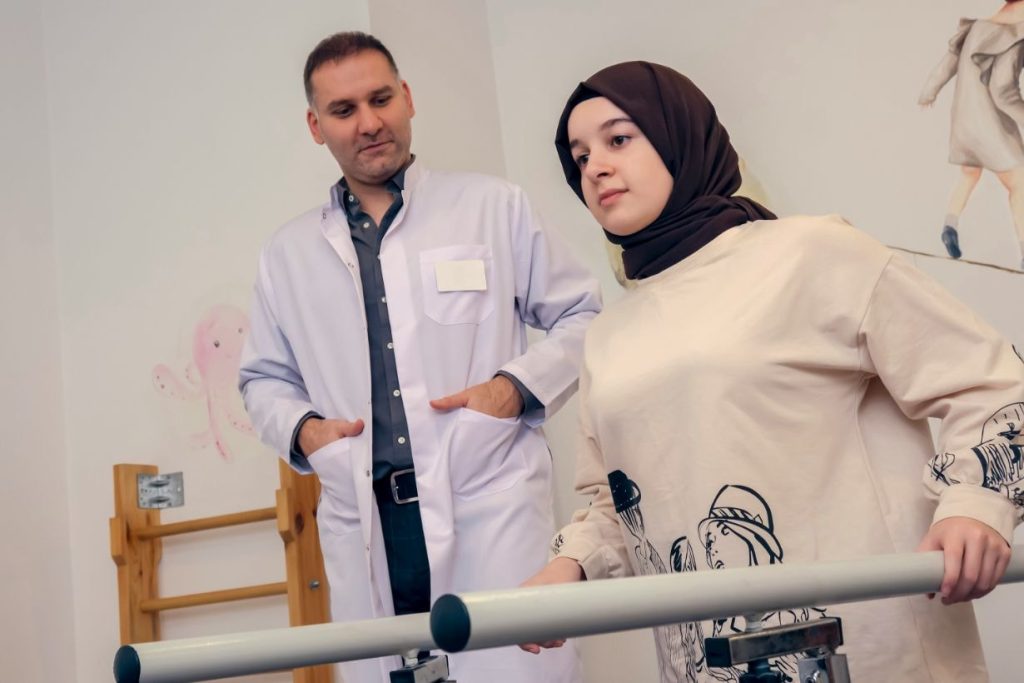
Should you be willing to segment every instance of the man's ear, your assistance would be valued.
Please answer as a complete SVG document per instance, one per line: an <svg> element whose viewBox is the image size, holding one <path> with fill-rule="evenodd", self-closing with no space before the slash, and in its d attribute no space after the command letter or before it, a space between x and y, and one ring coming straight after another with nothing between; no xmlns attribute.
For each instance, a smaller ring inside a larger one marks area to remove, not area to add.
<svg viewBox="0 0 1024 683"><path fill-rule="evenodd" d="M404 79L401 83L402 92L410 112L410 119L415 115L415 108L410 88L408 84Z"/></svg>
<svg viewBox="0 0 1024 683"><path fill-rule="evenodd" d="M306 116L306 121L312 137L317 144L323 145L325 142L321 134L320 130L318 116L311 107L307 109Z"/></svg>

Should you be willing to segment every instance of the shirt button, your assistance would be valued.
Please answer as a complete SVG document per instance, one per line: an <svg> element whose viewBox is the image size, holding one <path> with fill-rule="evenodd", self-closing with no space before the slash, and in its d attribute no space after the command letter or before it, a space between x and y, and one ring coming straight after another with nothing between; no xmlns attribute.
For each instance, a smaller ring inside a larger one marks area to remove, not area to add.
<svg viewBox="0 0 1024 683"><path fill-rule="evenodd" d="M361 225L364 229L368 229L370 227L370 223L369 222L365 222Z"/></svg>
<svg viewBox="0 0 1024 683"><path fill-rule="evenodd" d="M349 194L348 197L347 196L349 202L351 202L355 200L354 196L351 194Z"/></svg>
<svg viewBox="0 0 1024 683"><path fill-rule="evenodd" d="M399 397L401 394L400 390L397 389L393 391L393 396L395 397Z"/></svg>
<svg viewBox="0 0 1024 683"><path fill-rule="evenodd" d="M392 350L394 345L393 344L392 342L388 342L386 345L387 349Z"/></svg>
<svg viewBox="0 0 1024 683"><path fill-rule="evenodd" d="M365 476L368 477L372 476L371 475L371 471L370 470L366 470L365 472Z"/></svg>
<svg viewBox="0 0 1024 683"><path fill-rule="evenodd" d="M400 445L404 445L406 442L406 438L402 436L398 437L397 441Z"/></svg>
<svg viewBox="0 0 1024 683"><path fill-rule="evenodd" d="M385 303L385 305L387 301L386 296L385 297L381 297L381 303Z"/></svg>

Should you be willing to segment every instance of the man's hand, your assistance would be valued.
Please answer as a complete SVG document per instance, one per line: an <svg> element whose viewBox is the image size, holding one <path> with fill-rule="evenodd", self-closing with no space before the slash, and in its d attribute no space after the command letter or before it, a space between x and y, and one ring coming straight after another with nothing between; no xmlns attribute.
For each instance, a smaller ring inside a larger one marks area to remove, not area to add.
<svg viewBox="0 0 1024 683"><path fill-rule="evenodd" d="M340 439L358 435L364 430L364 422L360 419L353 422L337 419L324 419L312 417L304 422L299 432L298 445L304 455L308 456L330 443Z"/></svg>
<svg viewBox="0 0 1024 683"><path fill-rule="evenodd" d="M523 398L512 382L501 374L486 382L472 386L457 393L446 397L430 401L431 408L446 412L458 408L465 408L497 418L508 418L517 417L523 412Z"/></svg>
<svg viewBox="0 0 1024 683"><path fill-rule="evenodd" d="M556 557L539 572L521 585L525 587L584 581L586 577L582 568L577 561L564 557ZM562 639L536 643L528 643L518 645L522 650L535 654L539 654L541 649L562 647L566 641Z"/></svg>
<svg viewBox="0 0 1024 683"><path fill-rule="evenodd" d="M1003 576L1011 556L1011 548L1002 536L991 527L979 521L966 517L950 517L933 524L918 548L918 551L943 550L945 571L940 591L943 603L947 605L982 597L992 590Z"/></svg>

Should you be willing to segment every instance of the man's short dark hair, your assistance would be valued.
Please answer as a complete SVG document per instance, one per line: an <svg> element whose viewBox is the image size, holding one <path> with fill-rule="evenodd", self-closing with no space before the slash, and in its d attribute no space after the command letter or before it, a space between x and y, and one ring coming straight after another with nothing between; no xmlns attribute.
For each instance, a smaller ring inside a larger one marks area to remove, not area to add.
<svg viewBox="0 0 1024 683"><path fill-rule="evenodd" d="M378 39L371 35L360 31L348 31L334 34L322 40L312 51L307 58L304 70L304 85L307 101L312 103L313 93L311 78L316 69L326 63L334 63L366 50L376 51L385 56L393 72L398 76L398 70L395 60L390 52Z"/></svg>

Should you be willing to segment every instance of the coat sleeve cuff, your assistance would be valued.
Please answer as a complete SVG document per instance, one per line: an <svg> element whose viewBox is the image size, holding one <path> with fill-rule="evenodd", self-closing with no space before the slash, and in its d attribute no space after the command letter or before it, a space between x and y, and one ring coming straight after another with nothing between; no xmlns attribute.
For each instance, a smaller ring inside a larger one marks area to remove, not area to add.
<svg viewBox="0 0 1024 683"><path fill-rule="evenodd" d="M941 493L933 519L933 524L944 519L952 517L967 517L983 523L995 529L1009 544L1013 543L1014 530L1018 522L1017 512L1012 502L1001 493L979 486L964 484L956 484L949 487Z"/></svg>
<svg viewBox="0 0 1024 683"><path fill-rule="evenodd" d="M322 419L322 416L313 411L307 411L297 419L295 428L293 429L288 460L290 466L301 473L306 474L312 473L313 470L299 445L299 432L306 421L311 418L317 418Z"/></svg>
<svg viewBox="0 0 1024 683"><path fill-rule="evenodd" d="M543 411L544 405L516 376L505 370L499 370L495 375L504 377L510 381L522 398L523 404L523 414L525 415L538 410Z"/></svg>
<svg viewBox="0 0 1024 683"><path fill-rule="evenodd" d="M522 365L513 361L506 364L495 373L508 377L518 388L528 393L532 400L526 403L527 397L524 393L524 411L522 415L523 420L531 429L541 426L548 416L548 407L551 403L551 398L547 396L548 390Z"/></svg>

